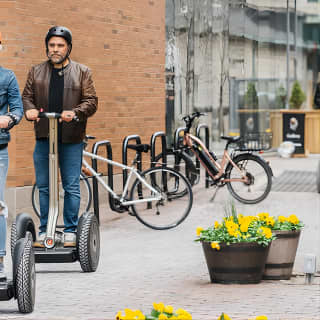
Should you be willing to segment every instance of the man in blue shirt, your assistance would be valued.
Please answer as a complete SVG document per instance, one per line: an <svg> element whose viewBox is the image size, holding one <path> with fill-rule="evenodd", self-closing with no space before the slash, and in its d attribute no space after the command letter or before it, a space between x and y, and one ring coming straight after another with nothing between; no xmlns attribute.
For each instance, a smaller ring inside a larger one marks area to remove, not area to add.
<svg viewBox="0 0 320 320"><path fill-rule="evenodd" d="M6 222L8 211L7 207L4 202L4 192L8 169L8 144L10 140L10 134L8 128L19 123L23 115L23 107L18 84L15 76L13 72L0 66L0 282L7 278L5 277L3 259L6 254L6 234L7 229ZM2 42L1 31L0 34L0 52L2 49Z"/></svg>

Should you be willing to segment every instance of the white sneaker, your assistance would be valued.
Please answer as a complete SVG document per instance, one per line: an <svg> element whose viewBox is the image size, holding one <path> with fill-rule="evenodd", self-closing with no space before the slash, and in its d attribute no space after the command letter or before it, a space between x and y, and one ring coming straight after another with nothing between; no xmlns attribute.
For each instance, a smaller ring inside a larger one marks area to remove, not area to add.
<svg viewBox="0 0 320 320"><path fill-rule="evenodd" d="M67 232L65 233L64 234L64 247L75 247L76 245L76 234L71 232Z"/></svg>
<svg viewBox="0 0 320 320"><path fill-rule="evenodd" d="M37 247L42 248L46 247L44 245L44 241L46 237L46 233L41 233L37 238L37 240L33 243L33 247Z"/></svg>

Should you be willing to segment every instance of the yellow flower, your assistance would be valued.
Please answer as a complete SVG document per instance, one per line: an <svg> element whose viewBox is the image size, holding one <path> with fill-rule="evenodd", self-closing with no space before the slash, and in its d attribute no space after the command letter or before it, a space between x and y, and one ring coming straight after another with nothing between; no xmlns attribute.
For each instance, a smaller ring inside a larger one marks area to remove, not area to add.
<svg viewBox="0 0 320 320"><path fill-rule="evenodd" d="M169 314L172 314L173 312L173 306L169 305L167 305L166 307L165 305L164 312L165 312Z"/></svg>
<svg viewBox="0 0 320 320"><path fill-rule="evenodd" d="M257 320L268 320L267 316L261 315L262 316L258 316L254 319Z"/></svg>
<svg viewBox="0 0 320 320"><path fill-rule="evenodd" d="M200 236L201 233L204 229L201 227L197 227L196 232L198 237L199 236Z"/></svg>
<svg viewBox="0 0 320 320"><path fill-rule="evenodd" d="M211 247L214 249L220 250L220 245L216 242L211 242Z"/></svg>
<svg viewBox="0 0 320 320"><path fill-rule="evenodd" d="M215 220L214 225L215 230L216 229L220 227L220 225L217 220L216 222Z"/></svg>
<svg viewBox="0 0 320 320"><path fill-rule="evenodd" d="M164 311L164 307L165 307L163 303L161 302L159 303L153 303L153 306L154 310L155 310L161 313Z"/></svg>
<svg viewBox="0 0 320 320"><path fill-rule="evenodd" d="M120 312L119 310L118 313L116 315L116 320L122 320L123 319L122 314L121 310Z"/></svg>
<svg viewBox="0 0 320 320"><path fill-rule="evenodd" d="M293 214L288 217L288 221L293 224L298 224L299 223L299 219L296 217L297 216Z"/></svg>
<svg viewBox="0 0 320 320"><path fill-rule="evenodd" d="M273 226L275 222L273 218L274 217L268 217L266 220L267 225Z"/></svg>
<svg viewBox="0 0 320 320"><path fill-rule="evenodd" d="M183 314L179 314L177 318L179 320L192 320L192 316L186 311L185 310Z"/></svg>
<svg viewBox="0 0 320 320"><path fill-rule="evenodd" d="M168 318L165 314L161 313L158 318L160 320L167 320Z"/></svg>
<svg viewBox="0 0 320 320"><path fill-rule="evenodd" d="M240 226L240 231L244 233L248 231L249 224L247 223L242 223Z"/></svg>
<svg viewBox="0 0 320 320"><path fill-rule="evenodd" d="M145 317L143 313L139 310L132 310L127 308L127 309L123 310L125 311L125 315L123 316L122 317L121 312L117 312L119 313L116 315L120 317L115 319L118 320L145 320Z"/></svg>
<svg viewBox="0 0 320 320"><path fill-rule="evenodd" d="M259 213L258 216L260 220L265 220L269 217L269 213Z"/></svg>
<svg viewBox="0 0 320 320"><path fill-rule="evenodd" d="M287 218L283 216L279 216L278 219L280 223L283 223L287 221Z"/></svg>
<svg viewBox="0 0 320 320"><path fill-rule="evenodd" d="M270 228L265 227L261 227L259 230L259 232L263 234L267 239L270 239L272 236L272 232Z"/></svg>
<svg viewBox="0 0 320 320"><path fill-rule="evenodd" d="M223 313L222 313L220 317L219 316L218 320L224 319L225 320L231 320L231 319L227 314Z"/></svg>

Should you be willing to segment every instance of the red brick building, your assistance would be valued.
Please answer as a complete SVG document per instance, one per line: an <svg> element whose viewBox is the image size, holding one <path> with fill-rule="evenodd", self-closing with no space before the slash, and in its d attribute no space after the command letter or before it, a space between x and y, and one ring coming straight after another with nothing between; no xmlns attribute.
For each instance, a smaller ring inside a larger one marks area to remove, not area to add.
<svg viewBox="0 0 320 320"><path fill-rule="evenodd" d="M81 0L77 1L63 0L11 0L0 2L0 28L2 32L4 49L0 54L0 65L15 71L22 92L28 71L32 65L42 62L46 59L44 39L47 31L52 25L65 25L73 32L73 49L70 58L91 67L99 101L98 111L88 122L87 133L96 136L98 140L106 139L111 141L115 160L121 160L121 149L123 138L128 135L137 134L141 136L143 142L148 142L152 133L165 128L165 77L164 73L165 55L165 0L95 0L91 1ZM19 126L14 129L9 149L10 163L8 187L31 185L34 181L34 173L32 157L34 145L33 124L23 120Z"/></svg>

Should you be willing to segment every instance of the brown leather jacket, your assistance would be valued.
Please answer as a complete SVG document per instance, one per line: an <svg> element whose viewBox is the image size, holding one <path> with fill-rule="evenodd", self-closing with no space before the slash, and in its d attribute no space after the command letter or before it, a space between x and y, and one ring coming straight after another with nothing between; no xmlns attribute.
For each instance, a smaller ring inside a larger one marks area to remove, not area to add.
<svg viewBox="0 0 320 320"><path fill-rule="evenodd" d="M78 143L83 141L85 134L87 118L93 115L97 109L98 100L89 68L85 66L70 60L70 62L64 70L64 83L63 106L63 110L73 110L76 114L80 121L72 121L68 123L62 122L62 131L61 138L63 143ZM25 87L22 96L24 111L35 108L41 110L48 111L49 86L52 67L51 62L47 61L32 67L29 72ZM40 121L34 123L36 138L48 138L48 119L40 119Z"/></svg>

